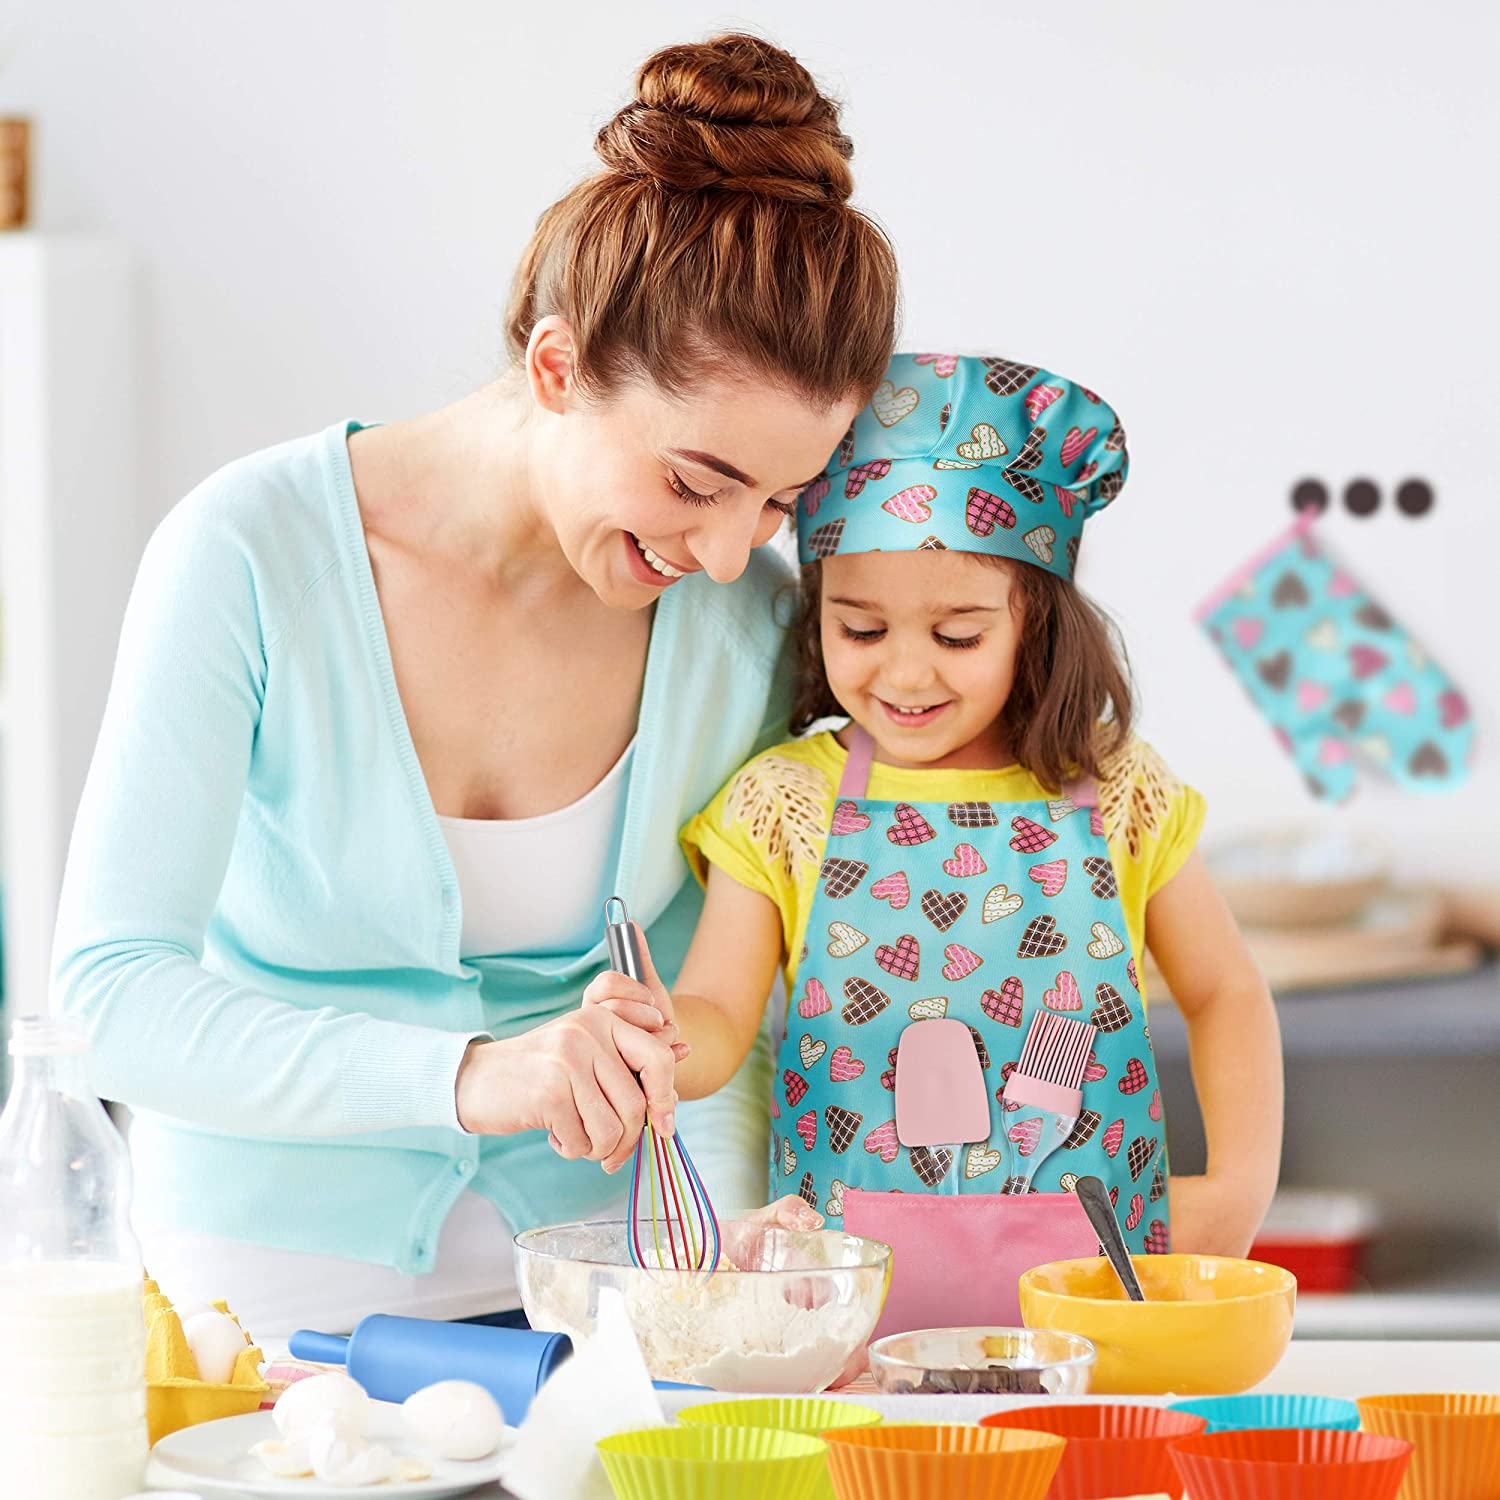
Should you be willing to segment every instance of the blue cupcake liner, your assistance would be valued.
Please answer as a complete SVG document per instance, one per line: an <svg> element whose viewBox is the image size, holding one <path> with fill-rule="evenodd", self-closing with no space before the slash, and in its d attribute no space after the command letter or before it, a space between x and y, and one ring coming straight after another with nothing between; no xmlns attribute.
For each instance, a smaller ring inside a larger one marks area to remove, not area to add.
<svg viewBox="0 0 1500 1500"><path fill-rule="evenodd" d="M1170 1409L1203 1417L1208 1421L1207 1434L1230 1431L1298 1428L1355 1431L1360 1427L1360 1414L1354 1402L1330 1397L1292 1394L1249 1394L1231 1396L1200 1398L1172 1403Z"/></svg>

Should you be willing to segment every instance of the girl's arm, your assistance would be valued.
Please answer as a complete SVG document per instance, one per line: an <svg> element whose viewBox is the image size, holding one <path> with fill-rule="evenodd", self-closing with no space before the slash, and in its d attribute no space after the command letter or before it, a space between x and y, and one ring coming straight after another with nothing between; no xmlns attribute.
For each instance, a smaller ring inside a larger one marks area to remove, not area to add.
<svg viewBox="0 0 1500 1500"><path fill-rule="evenodd" d="M693 1050L676 1068L678 1094L687 1099L698 1098L716 1091L734 1074L755 1041L783 954L781 913L767 895L745 887L717 866L711 866L703 912L671 997L681 1037Z"/></svg>
<svg viewBox="0 0 1500 1500"><path fill-rule="evenodd" d="M782 954L781 918L775 904L765 895L745 887L717 866L711 866L703 911L674 989L669 993L656 971L644 936L637 927L645 974L644 984L609 970L597 977L584 993L583 1003L602 1005L631 1023L653 1029L659 1020L671 1029L663 1033L664 1040L681 1040L692 1050L676 1066L676 1088L681 1099L699 1099L721 1088L741 1065L756 1039Z"/></svg>
<svg viewBox="0 0 1500 1500"><path fill-rule="evenodd" d="M1207 1140L1207 1166L1205 1175L1170 1178L1172 1249L1193 1253L1245 1255L1276 1188L1282 1143L1283 1081L1279 1027L1271 994L1198 853L1194 853L1179 872L1147 902L1146 942L1187 1024L1191 1066Z"/></svg>

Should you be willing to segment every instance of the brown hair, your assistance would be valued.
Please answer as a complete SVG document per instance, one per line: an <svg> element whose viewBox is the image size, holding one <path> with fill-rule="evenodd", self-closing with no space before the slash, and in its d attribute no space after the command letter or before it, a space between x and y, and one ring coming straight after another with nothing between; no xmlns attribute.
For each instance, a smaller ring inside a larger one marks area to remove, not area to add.
<svg viewBox="0 0 1500 1500"><path fill-rule="evenodd" d="M1012 606L1025 621L1022 646L1017 652L1015 681L1000 717L1017 761L1049 789L1060 789L1072 776L1100 776L1102 764L1129 739L1134 709L1126 651L1115 624L1072 583L1035 566L982 554L965 554L986 565L1005 567L1013 581ZM791 720L792 734L801 734L818 719L845 715L828 684L821 648L821 564L813 561L802 568L801 613L797 634L800 674Z"/></svg>
<svg viewBox="0 0 1500 1500"><path fill-rule="evenodd" d="M603 393L642 373L676 394L714 367L738 361L818 401L867 400L884 373L894 338L898 280L893 251L882 230L850 204L852 143L840 132L838 110L792 55L753 35L727 34L702 43L666 47L640 66L634 99L599 131L595 147L606 169L584 180L543 214L514 277L505 330L511 359L520 362L536 321L555 313L572 324L577 375L586 388Z"/></svg>

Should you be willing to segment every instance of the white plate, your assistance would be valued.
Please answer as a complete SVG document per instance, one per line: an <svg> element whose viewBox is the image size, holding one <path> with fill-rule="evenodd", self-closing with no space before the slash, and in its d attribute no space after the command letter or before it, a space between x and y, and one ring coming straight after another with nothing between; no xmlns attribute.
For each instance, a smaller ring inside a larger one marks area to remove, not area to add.
<svg viewBox="0 0 1500 1500"><path fill-rule="evenodd" d="M481 1460L466 1463L436 1459L425 1454L404 1435L397 1405L372 1401L369 1437L387 1445L399 1456L418 1458L433 1470L431 1479L352 1487L332 1485L313 1478L276 1478L248 1451L257 1441L279 1438L270 1411L250 1413L185 1428L160 1440L153 1448L146 1475L148 1485L264 1500L301 1496L329 1500L435 1500L460 1495L498 1480L505 1449L515 1437L514 1429L507 1428L499 1452Z"/></svg>

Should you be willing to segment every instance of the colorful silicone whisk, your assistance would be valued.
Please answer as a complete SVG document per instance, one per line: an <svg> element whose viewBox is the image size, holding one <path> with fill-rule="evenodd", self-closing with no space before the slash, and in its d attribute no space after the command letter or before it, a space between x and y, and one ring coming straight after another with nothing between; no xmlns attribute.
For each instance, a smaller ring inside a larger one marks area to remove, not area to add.
<svg viewBox="0 0 1500 1500"><path fill-rule="evenodd" d="M666 1140L656 1130L647 1111L647 1124L637 1141L631 1172L627 1232L630 1256L635 1267L713 1272L720 1260L720 1231L717 1217L679 1131ZM640 982L644 978L637 933L622 898L613 895L605 904L606 942L611 969ZM642 1212L641 1191L643 1177L647 1184L649 1217ZM649 1223L650 1250L643 1245L643 1218Z"/></svg>

